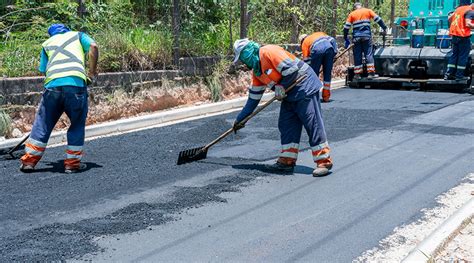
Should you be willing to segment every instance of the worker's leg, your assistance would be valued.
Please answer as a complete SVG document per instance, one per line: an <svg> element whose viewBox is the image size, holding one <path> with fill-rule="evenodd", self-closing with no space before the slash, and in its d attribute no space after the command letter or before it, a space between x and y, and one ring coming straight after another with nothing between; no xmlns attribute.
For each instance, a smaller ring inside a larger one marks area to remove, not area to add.
<svg viewBox="0 0 474 263"><path fill-rule="evenodd" d="M362 66L363 58L363 54L362 42L360 38L354 38L353 41L354 45L353 49L354 59L354 73L359 76L363 73L363 64Z"/></svg>
<svg viewBox="0 0 474 263"><path fill-rule="evenodd" d="M323 86L322 97L324 102L328 102L330 98L331 94L331 89L332 73L334 62L335 52L333 48L328 48L325 52L323 60Z"/></svg>
<svg viewBox="0 0 474 263"><path fill-rule="evenodd" d="M50 136L53 129L63 112L62 100L63 100L62 92L59 90L53 90L45 89L43 93L42 97L29 139L25 143L25 153L21 158L22 164L34 167L39 161L43 155L47 145Z"/></svg>
<svg viewBox="0 0 474 263"><path fill-rule="evenodd" d="M319 52L318 50L314 50L311 55L311 60L310 65L311 67L318 76L319 76L319 72L321 71L321 67L323 63L324 53Z"/></svg>
<svg viewBox="0 0 474 263"><path fill-rule="evenodd" d="M83 153L83 149L85 134L85 127L88 110L88 96L86 88L72 87L64 87L65 101L65 111L71 122L71 124L68 130L67 135L68 144L66 152L67 156L64 163L66 169L79 169Z"/></svg>
<svg viewBox="0 0 474 263"><path fill-rule="evenodd" d="M309 142L311 147L313 159L316 164L316 167L328 167L329 170L332 166L332 161L330 157L330 149L328 143L323 120L321 112L321 107L319 99L319 94L317 93L312 96L310 96L298 102L297 108L298 116L303 124L308 134L309 138Z"/></svg>
<svg viewBox="0 0 474 263"><path fill-rule="evenodd" d="M469 37L465 37L467 38L460 38L459 44L458 47L458 60L456 70L456 78L459 79L465 77L465 72L469 57L471 48L471 42Z"/></svg>
<svg viewBox="0 0 474 263"><path fill-rule="evenodd" d="M447 79L450 78L454 78L454 77L456 73L456 66L458 62L458 58L460 50L459 47L460 38L455 36L453 36L452 39L452 54L450 57L448 61L448 65L446 74L445 78Z"/></svg>
<svg viewBox="0 0 474 263"><path fill-rule="evenodd" d="M298 156L300 139L302 130L302 123L298 117L296 110L296 102L289 102L284 100L281 105L280 112L279 121L278 125L281 136L281 149L280 156L278 162L285 165L294 166L296 162Z"/></svg>
<svg viewBox="0 0 474 263"><path fill-rule="evenodd" d="M364 38L362 48L363 48L363 52L366 60L367 72L370 76L371 75L375 74L375 67L374 63L373 50L372 39L370 38Z"/></svg>

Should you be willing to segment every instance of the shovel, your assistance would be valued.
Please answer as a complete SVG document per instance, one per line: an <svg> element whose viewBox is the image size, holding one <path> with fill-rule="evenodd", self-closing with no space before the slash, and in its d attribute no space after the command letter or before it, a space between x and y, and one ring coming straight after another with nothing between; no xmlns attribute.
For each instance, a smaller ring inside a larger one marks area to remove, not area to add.
<svg viewBox="0 0 474 263"><path fill-rule="evenodd" d="M216 144L229 135L235 131L231 128L225 132L213 141L206 145L202 147L184 150L179 153L179 157L177 163L179 165L196 161L206 159L207 157L207 153L209 148ZM237 125L244 126L246 123L248 121L275 101L277 97L274 97L268 101L258 108L251 114L248 116ZM296 80L293 84L286 89L286 93L290 92L294 87L306 78L306 75L303 75Z"/></svg>

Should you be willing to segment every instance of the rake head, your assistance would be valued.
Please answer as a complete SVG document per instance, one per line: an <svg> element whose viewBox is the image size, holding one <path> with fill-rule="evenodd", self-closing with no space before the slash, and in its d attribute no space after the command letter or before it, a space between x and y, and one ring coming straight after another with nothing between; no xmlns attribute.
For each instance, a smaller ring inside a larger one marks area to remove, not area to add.
<svg viewBox="0 0 474 263"><path fill-rule="evenodd" d="M204 159L207 157L207 149L204 147L198 147L200 148L188 149L180 152L178 158L177 165L179 165L196 161Z"/></svg>

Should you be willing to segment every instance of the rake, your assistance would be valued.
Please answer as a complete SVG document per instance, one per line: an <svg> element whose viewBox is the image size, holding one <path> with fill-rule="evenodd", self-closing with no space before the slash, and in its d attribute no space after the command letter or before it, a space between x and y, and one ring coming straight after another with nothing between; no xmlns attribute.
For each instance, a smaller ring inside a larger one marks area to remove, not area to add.
<svg viewBox="0 0 474 263"><path fill-rule="evenodd" d="M232 127L217 138L205 146L186 150L180 152L178 158L177 165L179 165L196 161L206 159L207 157L207 153L209 148L216 144L229 135L235 131ZM261 106L256 109L253 113L248 116L237 125L243 126L252 118L271 104L277 99L274 97L268 101ZM298 84L306 78L306 75L302 75L304 76L299 77L295 82L286 89L286 94Z"/></svg>

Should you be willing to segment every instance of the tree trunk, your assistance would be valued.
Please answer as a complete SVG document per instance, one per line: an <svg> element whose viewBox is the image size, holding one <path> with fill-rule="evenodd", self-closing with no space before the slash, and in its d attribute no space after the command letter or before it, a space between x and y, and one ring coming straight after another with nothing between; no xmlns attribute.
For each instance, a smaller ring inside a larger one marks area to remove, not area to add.
<svg viewBox="0 0 474 263"><path fill-rule="evenodd" d="M230 49L231 54L233 50L233 33L232 29L233 25L233 14L232 16L233 8L233 2L231 1L229 1L229 31Z"/></svg>
<svg viewBox="0 0 474 263"><path fill-rule="evenodd" d="M294 12L293 11L291 15L292 19L292 33L290 41L290 43L297 43L299 34L299 22L298 15ZM289 0L290 7L292 8L296 8L298 5L298 0Z"/></svg>
<svg viewBox="0 0 474 263"><path fill-rule="evenodd" d="M86 11L85 0L77 0L78 4L77 10L77 14L80 18L84 18L84 17L86 13Z"/></svg>
<svg viewBox="0 0 474 263"><path fill-rule="evenodd" d="M392 32L394 32L395 28L395 22L394 24L395 16L395 0L391 0L391 11L390 20L391 22L390 27L392 28Z"/></svg>
<svg viewBox="0 0 474 263"><path fill-rule="evenodd" d="M335 37L336 37L338 26L337 16L338 0L333 0L333 8L332 25L333 29L332 32L332 36Z"/></svg>
<svg viewBox="0 0 474 263"><path fill-rule="evenodd" d="M247 19L248 19L247 12L248 0L241 0L240 3L240 38L242 39L247 37L247 28L248 24Z"/></svg>
<svg viewBox="0 0 474 263"><path fill-rule="evenodd" d="M179 36L180 34L180 1L178 0L173 0L172 24L173 30L173 65L175 66L179 66L180 50Z"/></svg>
<svg viewBox="0 0 474 263"><path fill-rule="evenodd" d="M364 7L367 7L368 9L369 5L369 0L365 0L364 3Z"/></svg>

